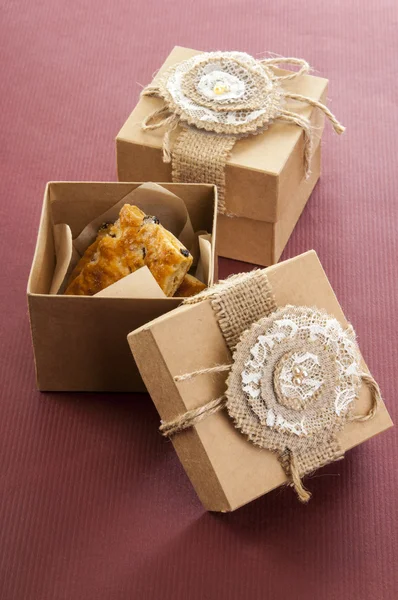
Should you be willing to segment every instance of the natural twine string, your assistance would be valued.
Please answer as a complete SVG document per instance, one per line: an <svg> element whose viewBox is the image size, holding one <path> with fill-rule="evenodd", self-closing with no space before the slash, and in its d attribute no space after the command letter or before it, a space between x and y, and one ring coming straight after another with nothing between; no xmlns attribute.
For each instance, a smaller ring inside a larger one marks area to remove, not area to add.
<svg viewBox="0 0 398 600"><path fill-rule="evenodd" d="M289 123L295 124L302 128L304 135L304 166L305 178L308 179L311 173L311 164L313 144L312 131L311 124L309 120L297 114L290 111L285 110L280 113L279 119Z"/></svg>
<svg viewBox="0 0 398 600"><path fill-rule="evenodd" d="M186 412L186 413L172 421L163 422L159 429L162 434L166 437L171 437L171 436L195 425L202 420L224 408L226 404L226 397L223 395L216 399L209 402L201 407Z"/></svg>
<svg viewBox="0 0 398 600"><path fill-rule="evenodd" d="M172 116L169 110L166 105L165 105L160 108L155 110L151 113L145 117L142 123L142 128L144 131L149 130L154 130L163 126L168 123L168 119Z"/></svg>
<svg viewBox="0 0 398 600"><path fill-rule="evenodd" d="M303 59L301 59L290 57L283 57L277 58L264 59L260 61L262 65L271 66L275 66L277 67L282 64L299 65L302 67L299 70L288 75L281 76L277 76L273 74L275 79L285 81L294 79L300 76L309 72L310 68L308 62Z"/></svg>
<svg viewBox="0 0 398 600"><path fill-rule="evenodd" d="M163 162L170 163L172 159L171 142L170 135L177 127L180 121L179 115L171 114L166 106L164 106L155 110L146 117L142 123L142 127L143 131L149 131L158 129L162 127L168 127L164 135L162 147L163 151ZM141 94L144 95L153 95L151 94Z"/></svg>
<svg viewBox="0 0 398 600"><path fill-rule="evenodd" d="M157 84L155 83L153 83L148 85L142 90L140 95L143 96L157 96L159 93L159 88Z"/></svg>
<svg viewBox="0 0 398 600"><path fill-rule="evenodd" d="M340 135L345 132L345 127L340 123L332 112L322 103L305 96L297 94L286 92L284 97L294 100L306 103L321 110L329 120L333 127L335 132Z"/></svg>
<svg viewBox="0 0 398 600"><path fill-rule="evenodd" d="M293 452L291 450L287 450L288 456L288 462L289 466L288 469L288 473L291 478L291 484L294 488L300 501L303 503L307 503L311 498L311 494L304 486L301 478L299 474L299 471L296 459Z"/></svg>
<svg viewBox="0 0 398 600"><path fill-rule="evenodd" d="M196 409L188 411L174 420L169 422L162 422L160 429L165 436L173 435L178 431L191 427L197 422L209 414L212 414L224 406L220 401L225 396L223 396ZM365 422L373 419L378 409L381 402L381 392L377 383L371 375L366 373L362 373L361 378L362 382L367 385L371 393L371 407L366 415L358 415L352 418L352 421ZM232 366L230 363L202 369L174 377L175 382L189 380L201 375L211 374L218 372L225 372L230 370ZM216 410L213 409L217 406Z"/></svg>
<svg viewBox="0 0 398 600"><path fill-rule="evenodd" d="M229 371L233 365L230 364L223 365L215 365L217 366L202 369L180 375L174 377L174 381L179 382L189 380L196 376L221 372Z"/></svg>
<svg viewBox="0 0 398 600"><path fill-rule="evenodd" d="M375 415L382 401L381 393L380 388L376 381L370 374L366 373L362 373L361 378L362 382L368 387L371 393L371 407L369 411L364 415L357 415L352 418L353 421L361 422L365 422L371 420Z"/></svg>

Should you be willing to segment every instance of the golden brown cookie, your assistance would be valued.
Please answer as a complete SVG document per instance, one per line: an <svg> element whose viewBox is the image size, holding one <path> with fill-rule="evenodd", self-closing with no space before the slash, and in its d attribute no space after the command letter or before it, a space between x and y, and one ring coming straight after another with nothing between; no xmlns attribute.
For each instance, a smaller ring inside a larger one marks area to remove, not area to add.
<svg viewBox="0 0 398 600"><path fill-rule="evenodd" d="M176 237L164 228L156 217L146 216L138 207L127 204L122 207L118 220L112 225L105 225L101 228L95 241L85 252L72 274L65 295L93 295L143 266L147 266L163 291L168 296L173 296L190 267L193 259L189 252Z"/></svg>

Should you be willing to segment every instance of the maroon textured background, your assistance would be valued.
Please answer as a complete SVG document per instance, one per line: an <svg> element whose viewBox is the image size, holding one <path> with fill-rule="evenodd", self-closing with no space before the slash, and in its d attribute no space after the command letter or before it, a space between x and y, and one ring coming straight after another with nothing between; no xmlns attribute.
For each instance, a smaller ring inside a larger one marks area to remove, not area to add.
<svg viewBox="0 0 398 600"><path fill-rule="evenodd" d="M241 49L257 55L266 51L307 58L319 74L330 77L331 108L348 128L343 139L325 132L323 175L286 249L285 258L315 247L346 313L356 327L363 353L380 384L394 419L397 381L397 241L398 107L397 102L398 8L396 0L277 0L210 0L157 2L128 0L44 0L1 2L1 204L1 334L0 475L0 596L2 600L202 599L216 600L265 599L388 600L398 598L397 553L397 439L394 429L350 452L345 460L320 471L307 483L315 495L308 506L300 506L291 490L278 490L230 515L205 514L171 447L157 432L158 419L148 395L41 394L36 391L25 294L26 281L33 253L44 187L46 180L110 180L115 178L114 137L137 100L138 82L145 85L175 43L199 49ZM249 267L221 260L221 276Z"/></svg>

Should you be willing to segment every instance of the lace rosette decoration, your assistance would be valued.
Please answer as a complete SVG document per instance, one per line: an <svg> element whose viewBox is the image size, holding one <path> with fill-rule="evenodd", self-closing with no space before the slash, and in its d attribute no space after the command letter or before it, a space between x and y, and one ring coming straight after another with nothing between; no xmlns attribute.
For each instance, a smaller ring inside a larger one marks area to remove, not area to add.
<svg viewBox="0 0 398 600"><path fill-rule="evenodd" d="M380 389L371 375L362 371L360 353L352 326L344 328L335 317L319 309L301 306L277 307L268 279L264 271L256 271L232 277L186 301L188 305L209 299L226 343L232 354L232 364L217 365L175 377L175 382L220 372L229 372L224 395L169 422L162 423L161 432L168 437L190 427L225 407L235 427L253 444L276 454L290 482L303 502L307 502L311 495L302 485L302 477L322 466L343 456L337 436L349 420L366 421L374 416L381 398ZM372 399L371 409L366 415L354 416L354 407L363 383L369 387Z"/></svg>
<svg viewBox="0 0 398 600"><path fill-rule="evenodd" d="M309 64L302 59L285 58L257 60L244 52L211 52L197 55L173 66L142 91L143 95L160 97L165 104L146 118L141 126L145 131L164 127L163 156L165 162L172 162L173 181L216 183L219 191L220 211L226 214L225 197L225 165L236 140L245 136L259 134L275 121L284 121L301 127L304 132L304 155L305 175L309 177L312 148L312 133L310 121L298 113L286 109L286 98L318 107L328 117L337 133L342 133L344 128L324 104L304 96L288 92L284 87L284 81L296 78L309 71ZM276 74L274 67L284 63L300 65L299 71L281 77ZM171 150L170 133L179 125L184 127Z"/></svg>
<svg viewBox="0 0 398 600"><path fill-rule="evenodd" d="M316 309L296 306L287 306L260 320L244 333L235 351L227 388L227 409L235 424L254 444L277 453L289 471L293 459L295 471L300 477L339 457L341 453L335 434L345 426L361 387L360 355L352 327L345 330L335 318Z"/></svg>

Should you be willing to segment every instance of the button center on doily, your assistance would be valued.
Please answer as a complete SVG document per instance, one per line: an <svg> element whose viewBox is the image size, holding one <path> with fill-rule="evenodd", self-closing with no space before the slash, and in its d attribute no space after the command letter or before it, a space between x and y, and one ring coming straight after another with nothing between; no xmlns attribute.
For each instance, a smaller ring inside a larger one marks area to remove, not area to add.
<svg viewBox="0 0 398 600"><path fill-rule="evenodd" d="M321 364L318 356L312 352L304 351L289 351L282 355L275 366L273 377L274 390L279 402L287 408L300 411L306 409L318 396L322 388L324 381Z"/></svg>

